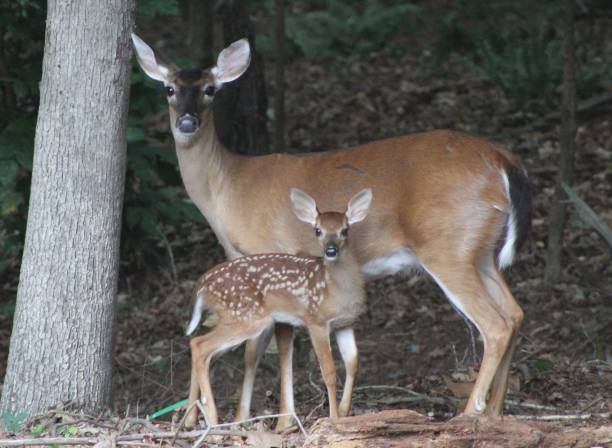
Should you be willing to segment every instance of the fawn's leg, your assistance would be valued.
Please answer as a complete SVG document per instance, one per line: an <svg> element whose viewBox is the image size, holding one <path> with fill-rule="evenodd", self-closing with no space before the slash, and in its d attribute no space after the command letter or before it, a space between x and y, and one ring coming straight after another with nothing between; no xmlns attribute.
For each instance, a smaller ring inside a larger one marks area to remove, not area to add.
<svg viewBox="0 0 612 448"><path fill-rule="evenodd" d="M236 346L248 339L256 336L262 332L270 323L269 321L253 321L249 322L234 322L217 325L212 331L205 335L194 338L190 341L192 356L192 362L196 372L197 382L200 389L200 395L204 401L204 405L207 415L211 424L218 424L218 418L217 412L210 382L210 364L213 356L220 351ZM188 423L196 424L192 419Z"/></svg>
<svg viewBox="0 0 612 448"><path fill-rule="evenodd" d="M292 365L294 330L291 325L283 324L276 324L275 332L280 364L280 407L279 414L295 413L294 404L293 386ZM291 426L293 419L291 416L283 416L278 419L275 430L279 432Z"/></svg>
<svg viewBox="0 0 612 448"><path fill-rule="evenodd" d="M242 421L249 418L256 370L260 360L269 344L272 334L271 327L262 332L259 336L247 340L245 344L244 358L245 362L244 376L240 401L235 420Z"/></svg>
<svg viewBox="0 0 612 448"><path fill-rule="evenodd" d="M329 340L329 331L327 326L322 326L314 325L308 327L313 346L319 362L323 378L327 388L330 413L330 418L338 418L338 409L336 393L336 371Z"/></svg>
<svg viewBox="0 0 612 448"><path fill-rule="evenodd" d="M198 382L197 365L192 351L192 362L191 377L189 397L188 401L189 405L197 401L200 397L200 387ZM188 416L186 417L185 424L188 427L194 427L197 422L198 409L194 406L189 412Z"/></svg>
<svg viewBox="0 0 612 448"><path fill-rule="evenodd" d="M345 328L335 332L338 346L345 365L345 371L346 377L341 401L339 407L339 416L344 417L348 415L350 411L352 402L352 394L359 363L359 355L355 341L354 331L353 328Z"/></svg>

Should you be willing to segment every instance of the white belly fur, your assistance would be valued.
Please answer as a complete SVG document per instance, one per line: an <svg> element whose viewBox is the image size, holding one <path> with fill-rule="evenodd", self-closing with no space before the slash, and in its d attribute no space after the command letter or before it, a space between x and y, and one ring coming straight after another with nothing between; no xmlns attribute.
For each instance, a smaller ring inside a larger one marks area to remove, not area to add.
<svg viewBox="0 0 612 448"><path fill-rule="evenodd" d="M367 280L375 279L394 274L404 271L408 271L412 269L421 269L421 265L418 259L410 249L403 247L401 247L391 252L388 256L375 259L365 263L362 267L362 272Z"/></svg>

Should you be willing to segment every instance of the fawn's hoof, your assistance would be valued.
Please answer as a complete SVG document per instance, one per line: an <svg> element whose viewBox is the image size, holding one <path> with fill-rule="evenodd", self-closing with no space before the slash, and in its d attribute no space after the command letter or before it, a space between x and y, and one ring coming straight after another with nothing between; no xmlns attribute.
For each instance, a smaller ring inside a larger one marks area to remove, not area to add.
<svg viewBox="0 0 612 448"><path fill-rule="evenodd" d="M279 416L277 423L275 427L275 432L279 433L284 431L293 426L293 417L291 416L281 416L280 418Z"/></svg>

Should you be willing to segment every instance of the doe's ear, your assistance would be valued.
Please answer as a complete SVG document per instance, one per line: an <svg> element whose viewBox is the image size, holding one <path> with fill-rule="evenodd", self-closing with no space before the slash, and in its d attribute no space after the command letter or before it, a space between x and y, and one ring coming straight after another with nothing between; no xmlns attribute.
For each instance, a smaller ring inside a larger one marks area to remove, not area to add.
<svg viewBox="0 0 612 448"><path fill-rule="evenodd" d="M244 38L233 43L222 51L218 56L217 65L211 70L215 77L216 81L222 84L230 82L240 77L247 69L249 65L251 56L250 48L248 40Z"/></svg>
<svg viewBox="0 0 612 448"><path fill-rule="evenodd" d="M158 63L152 49L139 37L133 33L131 35L136 53L138 63L144 72L151 78L158 81L166 82L169 71L167 67Z"/></svg>
<svg viewBox="0 0 612 448"><path fill-rule="evenodd" d="M372 190L367 188L354 195L349 201L346 213L347 220L349 225L352 225L365 219L368 214L373 197Z"/></svg>
<svg viewBox="0 0 612 448"><path fill-rule="evenodd" d="M315 200L310 196L304 192L296 188L292 188L290 194L290 199L292 203L294 213L300 220L313 226L315 226L318 212Z"/></svg>

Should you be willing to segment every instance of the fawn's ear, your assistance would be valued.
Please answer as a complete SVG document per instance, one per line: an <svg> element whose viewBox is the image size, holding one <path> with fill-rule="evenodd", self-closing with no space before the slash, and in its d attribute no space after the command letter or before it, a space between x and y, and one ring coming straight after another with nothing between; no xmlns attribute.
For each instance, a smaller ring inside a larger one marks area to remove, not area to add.
<svg viewBox="0 0 612 448"><path fill-rule="evenodd" d="M158 63L153 50L139 37L133 33L131 35L136 53L138 63L144 72L151 78L158 81L166 82L169 71L167 67Z"/></svg>
<svg viewBox="0 0 612 448"><path fill-rule="evenodd" d="M347 220L349 225L352 225L365 219L368 214L373 197L372 190L367 188L354 195L349 201L346 213Z"/></svg>
<svg viewBox="0 0 612 448"><path fill-rule="evenodd" d="M291 188L290 197L295 215L302 221L315 227L318 212L315 200L311 196L296 188Z"/></svg>
<svg viewBox="0 0 612 448"><path fill-rule="evenodd" d="M240 77L248 68L250 61L251 54L248 40L246 38L236 41L222 51L218 56L217 65L211 70L214 76L216 81L221 84L230 82Z"/></svg>

